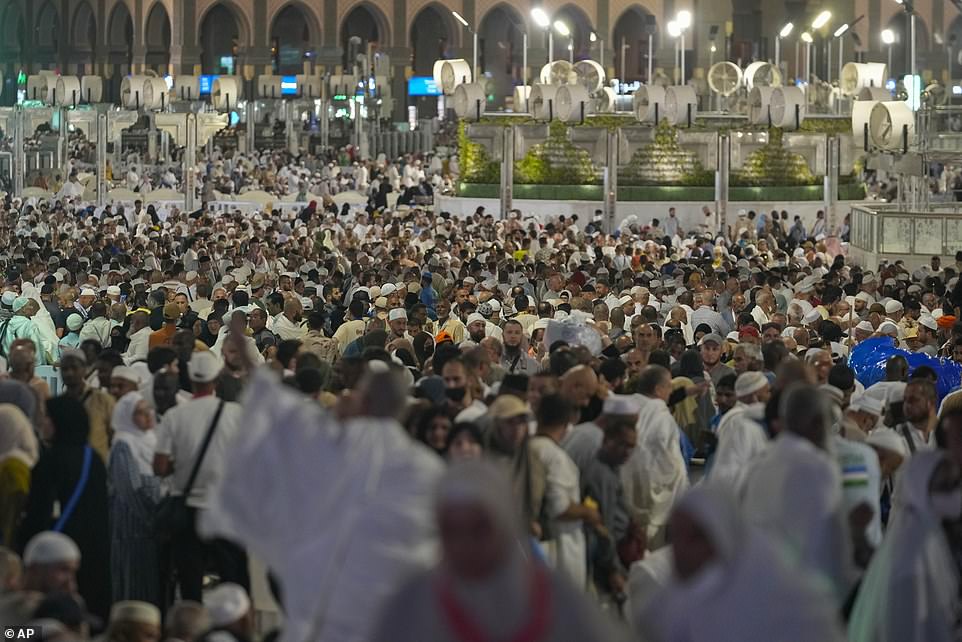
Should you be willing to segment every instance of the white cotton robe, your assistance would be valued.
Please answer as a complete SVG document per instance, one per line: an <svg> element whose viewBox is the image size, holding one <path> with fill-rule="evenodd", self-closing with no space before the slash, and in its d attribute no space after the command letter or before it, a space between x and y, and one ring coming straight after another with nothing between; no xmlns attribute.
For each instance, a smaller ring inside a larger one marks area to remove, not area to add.
<svg viewBox="0 0 962 642"><path fill-rule="evenodd" d="M656 535L666 527L671 509L677 499L689 486L687 471L679 446L679 429L664 400L636 394L640 409L637 425L638 439L637 447L621 470L626 502L647 524L648 538L656 541Z"/></svg>
<svg viewBox="0 0 962 642"><path fill-rule="evenodd" d="M844 638L839 617L829 594L821 590L811 577L789 567L766 536L746 523L734 497L727 487L708 483L696 487L681 500L677 507L702 527L714 545L715 557L687 581L680 578L672 570L670 579L645 602L638 602L632 597L632 617L645 642L842 642Z"/></svg>
<svg viewBox="0 0 962 642"><path fill-rule="evenodd" d="M746 479L743 502L746 519L766 533L785 551L791 563L802 569L810 569L831 585L840 604L846 598L854 577L848 522L844 509L841 476L837 465L829 453L819 449L809 441L793 433L783 431L762 455L755 459Z"/></svg>
<svg viewBox="0 0 962 642"><path fill-rule="evenodd" d="M851 642L950 642L956 639L955 626L959 610L959 573L940 520L933 512L928 487L933 471L946 454L938 451L918 452L908 461L900 478L896 501L900 510L892 522L865 575L849 621L849 638Z"/></svg>
<svg viewBox="0 0 962 642"><path fill-rule="evenodd" d="M739 403L722 418L717 431L718 445L712 464L710 475L711 481L727 484L736 494L740 494L743 489L744 482L753 460L766 450L770 441L761 423L764 419L765 403L743 404Z"/></svg>
<svg viewBox="0 0 962 642"><path fill-rule="evenodd" d="M586 543L582 520L560 520L556 518L572 505L581 503L580 478L579 471L574 462L560 446L549 438L539 438L530 440L531 453L540 460L546 473L546 482L544 498L548 515L552 518L551 529L553 535L552 539L542 543L551 566L570 579L576 588L583 589L587 587L587 556Z"/></svg>

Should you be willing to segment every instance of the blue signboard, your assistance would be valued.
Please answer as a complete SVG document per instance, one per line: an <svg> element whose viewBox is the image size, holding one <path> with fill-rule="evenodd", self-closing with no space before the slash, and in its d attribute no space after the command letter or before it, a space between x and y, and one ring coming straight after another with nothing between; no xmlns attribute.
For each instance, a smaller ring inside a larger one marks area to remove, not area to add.
<svg viewBox="0 0 962 642"><path fill-rule="evenodd" d="M295 75L289 75L287 76L282 76L281 85L281 96L297 96L297 79Z"/></svg>
<svg viewBox="0 0 962 642"><path fill-rule="evenodd" d="M205 95L211 93L214 82L219 76L217 75L201 75L199 78L199 90L201 95Z"/></svg>
<svg viewBox="0 0 962 642"><path fill-rule="evenodd" d="M425 96L438 96L442 94L433 77L429 76L414 76L408 80L408 95L412 97Z"/></svg>

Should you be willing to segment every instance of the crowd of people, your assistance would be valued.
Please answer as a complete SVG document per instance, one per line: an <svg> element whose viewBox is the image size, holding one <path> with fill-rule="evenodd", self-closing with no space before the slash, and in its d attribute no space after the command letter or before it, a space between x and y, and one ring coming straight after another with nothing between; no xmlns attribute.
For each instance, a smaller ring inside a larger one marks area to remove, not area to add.
<svg viewBox="0 0 962 642"><path fill-rule="evenodd" d="M936 257L915 270L898 261L867 267L850 264L822 214L807 224L786 212L741 212L726 234L718 234L713 212L687 232L672 208L662 220L627 220L615 230L574 216L496 218L482 207L465 219L408 205L224 212L90 206L76 196L41 201L7 198L0 213L0 370L0 625L40 625L50 640L253 640L263 636L288 640L752 640L926 642L957 639L962 557L962 285L962 251L949 266ZM298 188L326 169L282 165L274 176ZM398 180L421 182L413 162ZM210 180L245 172L236 162ZM370 183L395 181L388 167Z"/></svg>

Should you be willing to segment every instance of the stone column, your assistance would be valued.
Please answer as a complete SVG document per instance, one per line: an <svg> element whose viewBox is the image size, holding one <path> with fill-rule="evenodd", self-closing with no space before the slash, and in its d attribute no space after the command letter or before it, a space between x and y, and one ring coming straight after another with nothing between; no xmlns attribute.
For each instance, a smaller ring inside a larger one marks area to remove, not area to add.
<svg viewBox="0 0 962 642"><path fill-rule="evenodd" d="M170 70L174 75L181 74L192 75L200 73L200 50L198 43L196 5L196 0L173 0L173 12L171 18Z"/></svg>
<svg viewBox="0 0 962 642"><path fill-rule="evenodd" d="M132 57L131 61L132 73L139 74L143 73L146 68L146 57L147 49L143 22L145 18L143 14L144 10L142 1L139 0L134 3L134 7L131 16L133 23Z"/></svg>
<svg viewBox="0 0 962 642"><path fill-rule="evenodd" d="M320 46L317 48L315 61L318 71L323 74L334 74L338 65L342 65L342 56L343 52L339 40L339 26L337 10L337 0L323 0L322 22L321 26L322 30Z"/></svg>

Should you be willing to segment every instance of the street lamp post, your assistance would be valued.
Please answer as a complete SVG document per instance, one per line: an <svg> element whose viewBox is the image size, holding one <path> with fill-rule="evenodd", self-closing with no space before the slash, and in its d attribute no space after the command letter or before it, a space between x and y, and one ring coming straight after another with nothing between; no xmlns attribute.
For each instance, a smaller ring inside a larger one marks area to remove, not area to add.
<svg viewBox="0 0 962 642"><path fill-rule="evenodd" d="M685 43L684 32L691 26L692 20L692 15L690 11L683 10L678 12L675 19L669 22L667 26L668 33L672 38L676 38L676 64L679 69L679 84L685 85Z"/></svg>
<svg viewBox="0 0 962 642"><path fill-rule="evenodd" d="M452 11L452 14L459 23L473 34L473 64L472 68L473 78L473 82L478 82L479 75L478 62L478 35L477 31L471 28L467 20L457 11Z"/></svg>
<svg viewBox="0 0 962 642"><path fill-rule="evenodd" d="M555 20L553 24L553 29L563 36L569 38L569 50L572 64L573 62L573 39L571 36L571 32L567 25L560 20Z"/></svg>
<svg viewBox="0 0 962 642"><path fill-rule="evenodd" d="M833 37L838 38L839 41L838 46L838 75L839 83L841 83L842 70L844 63L844 58L843 54L844 50L844 35L850 28L849 22L842 25L834 32Z"/></svg>
<svg viewBox="0 0 962 642"><path fill-rule="evenodd" d="M538 27L548 32L548 50L547 61L549 65L553 58L553 41L550 28L551 24L550 19L545 11L541 7L537 7L531 10L531 16L535 23Z"/></svg>
<svg viewBox="0 0 962 642"><path fill-rule="evenodd" d="M669 36L675 39L673 44L674 50L674 57L675 73L673 74L675 82L678 83L679 74L678 73L679 61L678 38L681 33L680 29L676 21L673 20L667 23L667 29Z"/></svg>
<svg viewBox="0 0 962 642"><path fill-rule="evenodd" d="M831 18L831 12L827 10L824 10L817 15L813 21L811 27L814 33L826 25ZM827 44L826 65L826 81L830 81L831 40L830 39L825 43ZM815 64L815 71L818 72L817 64ZM817 48L816 50L816 61L817 59Z"/></svg>
<svg viewBox="0 0 962 642"><path fill-rule="evenodd" d="M801 39L805 44L805 81L806 83L810 82L811 76L811 46L813 39L811 34L807 31L801 34Z"/></svg>
<svg viewBox="0 0 962 642"><path fill-rule="evenodd" d="M781 73L780 60L780 43L782 39L788 37L791 33L794 26L792 22L789 22L784 25L775 39L775 50L774 61L776 69Z"/></svg>
<svg viewBox="0 0 962 642"><path fill-rule="evenodd" d="M685 85L685 31L692 25L692 15L690 11L684 10L677 12L676 21L680 29L680 43L681 51L680 55L681 65L681 84Z"/></svg>
<svg viewBox="0 0 962 642"><path fill-rule="evenodd" d="M887 45L887 72L890 77L894 77L894 73L892 67L892 62L893 46L895 39L894 32L890 29L886 29L881 32L881 39L883 44Z"/></svg>

